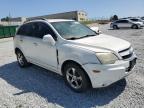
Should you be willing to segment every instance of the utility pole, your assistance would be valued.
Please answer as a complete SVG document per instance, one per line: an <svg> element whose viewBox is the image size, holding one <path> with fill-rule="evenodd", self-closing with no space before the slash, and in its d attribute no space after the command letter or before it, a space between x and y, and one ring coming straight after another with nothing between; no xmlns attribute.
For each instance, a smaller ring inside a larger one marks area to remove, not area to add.
<svg viewBox="0 0 144 108"><path fill-rule="evenodd" d="M11 23L11 15L9 11L9 15L8 18L9 16L8 20L8 24L10 27Z"/></svg>

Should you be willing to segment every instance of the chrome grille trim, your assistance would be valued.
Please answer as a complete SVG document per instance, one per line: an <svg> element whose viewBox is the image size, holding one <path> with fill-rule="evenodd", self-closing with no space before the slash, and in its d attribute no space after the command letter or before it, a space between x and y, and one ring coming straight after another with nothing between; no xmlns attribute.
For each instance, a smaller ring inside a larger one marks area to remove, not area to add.
<svg viewBox="0 0 144 108"><path fill-rule="evenodd" d="M133 55L133 49L134 48L131 47L127 48L123 50L118 52L119 54L122 58L122 59L126 60L124 59L128 59L132 57Z"/></svg>

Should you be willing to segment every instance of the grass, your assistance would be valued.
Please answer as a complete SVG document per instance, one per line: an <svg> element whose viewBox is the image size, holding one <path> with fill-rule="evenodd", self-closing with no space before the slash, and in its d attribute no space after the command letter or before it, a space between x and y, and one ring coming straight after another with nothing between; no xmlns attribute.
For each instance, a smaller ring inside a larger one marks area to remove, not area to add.
<svg viewBox="0 0 144 108"><path fill-rule="evenodd" d="M111 21L107 20L90 20L86 21L81 21L82 24L86 24L86 25L95 23L102 24L107 24Z"/></svg>

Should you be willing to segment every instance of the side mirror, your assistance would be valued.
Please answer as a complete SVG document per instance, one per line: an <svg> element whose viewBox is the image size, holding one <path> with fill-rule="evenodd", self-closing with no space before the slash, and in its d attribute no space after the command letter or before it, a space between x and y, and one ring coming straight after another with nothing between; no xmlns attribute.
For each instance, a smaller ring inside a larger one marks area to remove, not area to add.
<svg viewBox="0 0 144 108"><path fill-rule="evenodd" d="M49 34L45 35L43 37L43 42L48 43L50 45L54 46L56 42L55 41L51 35Z"/></svg>
<svg viewBox="0 0 144 108"><path fill-rule="evenodd" d="M90 27L90 29L99 34L103 33L99 30L99 27Z"/></svg>

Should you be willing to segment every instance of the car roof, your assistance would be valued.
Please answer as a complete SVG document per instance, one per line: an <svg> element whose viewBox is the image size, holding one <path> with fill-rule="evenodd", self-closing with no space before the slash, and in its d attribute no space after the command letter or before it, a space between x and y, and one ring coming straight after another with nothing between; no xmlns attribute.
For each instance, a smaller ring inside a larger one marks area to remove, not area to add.
<svg viewBox="0 0 144 108"><path fill-rule="evenodd" d="M128 19L120 19L116 21L123 20L130 20Z"/></svg>
<svg viewBox="0 0 144 108"><path fill-rule="evenodd" d="M132 19L141 19L139 18L129 18Z"/></svg>
<svg viewBox="0 0 144 108"><path fill-rule="evenodd" d="M129 21L129 19L119 19L115 21L114 22L126 20Z"/></svg>
<svg viewBox="0 0 144 108"><path fill-rule="evenodd" d="M24 22L24 24L32 22L36 22L41 21L42 23L42 21L51 23L52 22L60 22L69 21L73 21L75 20L65 19L42 19L44 18L41 19L37 18L39 19L34 19Z"/></svg>
<svg viewBox="0 0 144 108"><path fill-rule="evenodd" d="M58 22L69 21L73 21L75 20L65 19L49 19L46 21L51 22Z"/></svg>

